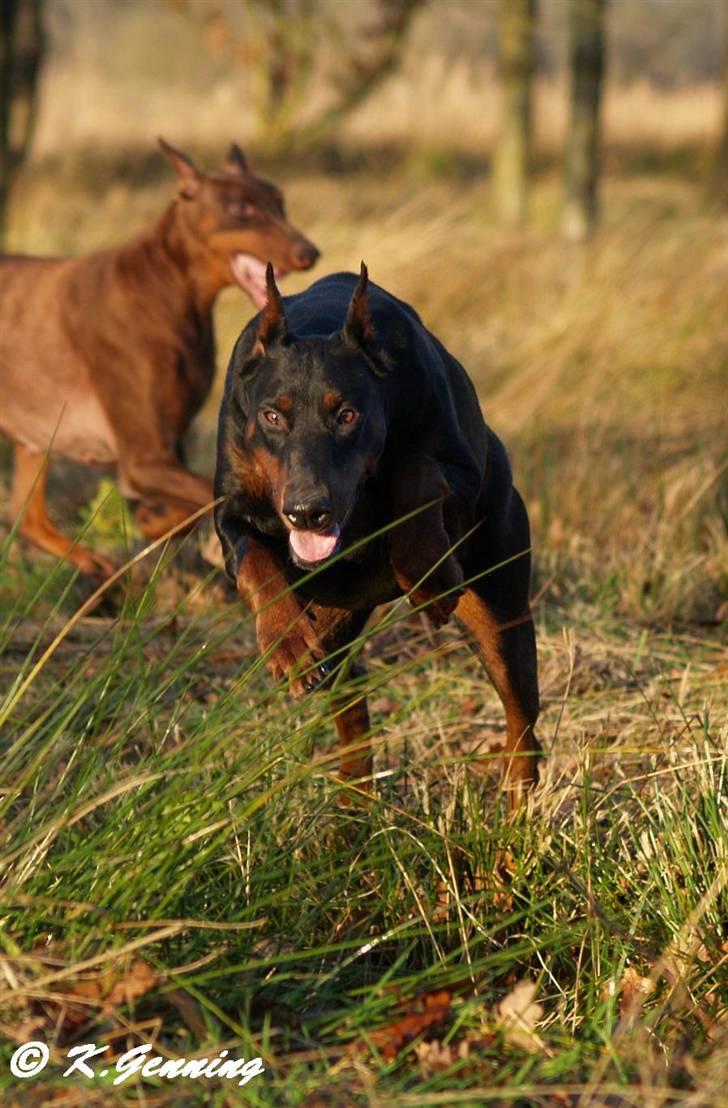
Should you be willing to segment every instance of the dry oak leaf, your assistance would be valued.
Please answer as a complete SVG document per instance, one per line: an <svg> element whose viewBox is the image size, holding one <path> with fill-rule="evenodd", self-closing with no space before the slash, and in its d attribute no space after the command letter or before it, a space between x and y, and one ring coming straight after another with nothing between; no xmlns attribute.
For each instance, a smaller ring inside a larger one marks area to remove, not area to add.
<svg viewBox="0 0 728 1108"><path fill-rule="evenodd" d="M418 1059L423 1075L427 1078L440 1071L452 1067L456 1060L466 1060L469 1055L469 1044L466 1040L462 1040L457 1044L442 1044L438 1039L430 1042L421 1041L415 1044L414 1049Z"/></svg>
<svg viewBox="0 0 728 1108"><path fill-rule="evenodd" d="M137 958L133 958L128 964L113 962L98 976L79 979L71 982L60 990L67 999L68 1006L63 1015L63 1029L65 1033L70 1033L91 1021L98 1009L103 1017L108 1017L116 1007L122 1004L129 1005L150 991L158 981L158 974L145 962ZM74 1005L74 1001L81 1002Z"/></svg>
<svg viewBox="0 0 728 1108"><path fill-rule="evenodd" d="M654 983L650 978L640 975L634 967L627 965L619 983L619 1006L620 1014L624 1015L642 1005L655 987Z"/></svg>
<svg viewBox="0 0 728 1108"><path fill-rule="evenodd" d="M535 983L523 979L496 1005L495 1014L497 1023L510 1043L531 1053L544 1052L548 1053L545 1043L536 1033L534 1029L543 1016L543 1007L533 999L537 990Z"/></svg>
<svg viewBox="0 0 728 1108"><path fill-rule="evenodd" d="M391 1024L368 1034L368 1042L377 1048L386 1061L392 1061L403 1048L425 1032L442 1023L450 1015L451 997L450 991L445 990L420 997L421 1010L413 1011ZM354 1044L354 1051L366 1049L366 1044Z"/></svg>

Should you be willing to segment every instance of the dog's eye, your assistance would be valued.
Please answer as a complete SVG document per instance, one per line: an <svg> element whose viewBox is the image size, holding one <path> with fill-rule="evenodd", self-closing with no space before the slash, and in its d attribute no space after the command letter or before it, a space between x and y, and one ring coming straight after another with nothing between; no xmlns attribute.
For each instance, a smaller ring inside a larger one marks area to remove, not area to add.
<svg viewBox="0 0 728 1108"><path fill-rule="evenodd" d="M279 412L273 409L268 409L263 411L263 417L267 422L273 426L279 427L282 426L282 418Z"/></svg>
<svg viewBox="0 0 728 1108"><path fill-rule="evenodd" d="M337 421L340 426L351 426L358 420L358 414L353 408L342 408L337 415Z"/></svg>
<svg viewBox="0 0 728 1108"><path fill-rule="evenodd" d="M234 202L228 206L229 213L235 218L243 219L252 217L255 211L254 207L250 204L239 202Z"/></svg>

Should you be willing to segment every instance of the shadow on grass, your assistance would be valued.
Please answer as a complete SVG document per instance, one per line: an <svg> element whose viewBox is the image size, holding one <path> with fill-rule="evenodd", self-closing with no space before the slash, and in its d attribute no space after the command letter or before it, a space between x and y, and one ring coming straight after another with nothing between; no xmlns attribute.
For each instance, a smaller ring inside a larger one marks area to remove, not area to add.
<svg viewBox="0 0 728 1108"><path fill-rule="evenodd" d="M284 179L294 174L298 178L322 174L350 177L399 174L427 178L444 178L464 184L490 176L491 152L468 149L456 144L433 144L390 142L355 143L350 140L330 139L307 149L277 154L252 148L248 151L256 168ZM101 149L82 147L65 154L47 156L26 170L27 179L56 179L60 182L72 181L77 188L95 191L120 184L136 187L154 186L171 180L166 160L153 144ZM709 151L704 144L696 143L674 146L607 143L604 154L605 173L628 177L671 176L693 181L707 172ZM221 165L225 152L219 145L206 146L190 145L188 151L204 168L213 169ZM555 149L542 149L535 152L534 172L548 174L561 169L562 151Z"/></svg>

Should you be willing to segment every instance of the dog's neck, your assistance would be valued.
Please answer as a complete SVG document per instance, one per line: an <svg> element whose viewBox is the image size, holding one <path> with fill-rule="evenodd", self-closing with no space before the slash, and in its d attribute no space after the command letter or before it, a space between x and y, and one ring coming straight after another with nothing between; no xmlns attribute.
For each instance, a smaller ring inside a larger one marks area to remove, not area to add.
<svg viewBox="0 0 728 1108"><path fill-rule="evenodd" d="M187 303L201 315L208 314L220 290L233 281L225 269L209 250L202 235L196 234L189 221L184 218L182 207L183 201L174 200L150 229L136 242L157 260L166 277L174 280Z"/></svg>

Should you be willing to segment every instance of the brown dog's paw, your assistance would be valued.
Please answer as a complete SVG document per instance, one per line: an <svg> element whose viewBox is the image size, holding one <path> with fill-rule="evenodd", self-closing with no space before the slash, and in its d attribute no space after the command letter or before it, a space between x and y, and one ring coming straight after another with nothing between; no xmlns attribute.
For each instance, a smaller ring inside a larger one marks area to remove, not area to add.
<svg viewBox="0 0 728 1108"><path fill-rule="evenodd" d="M452 615L462 594L463 571L457 559L449 554L446 559L434 569L426 566L416 567L412 562L403 570L396 565L392 565L400 588L408 595L409 602L413 607L422 608L435 627L443 626Z"/></svg>
<svg viewBox="0 0 728 1108"><path fill-rule="evenodd" d="M183 507L143 502L138 505L134 512L134 518L145 539L151 542L163 537L170 531L185 523L194 510L192 507Z"/></svg>
<svg viewBox="0 0 728 1108"><path fill-rule="evenodd" d="M76 545L69 550L66 558L79 567L81 573L88 577L95 583L100 584L109 579L115 572L115 567L111 561L99 554L85 547Z"/></svg>
<svg viewBox="0 0 728 1108"><path fill-rule="evenodd" d="M329 676L330 668L324 660L324 653L309 618L292 597L287 597L259 614L256 620L256 634L261 653L268 653L267 666L274 679L288 682L290 692L296 698L313 691Z"/></svg>

